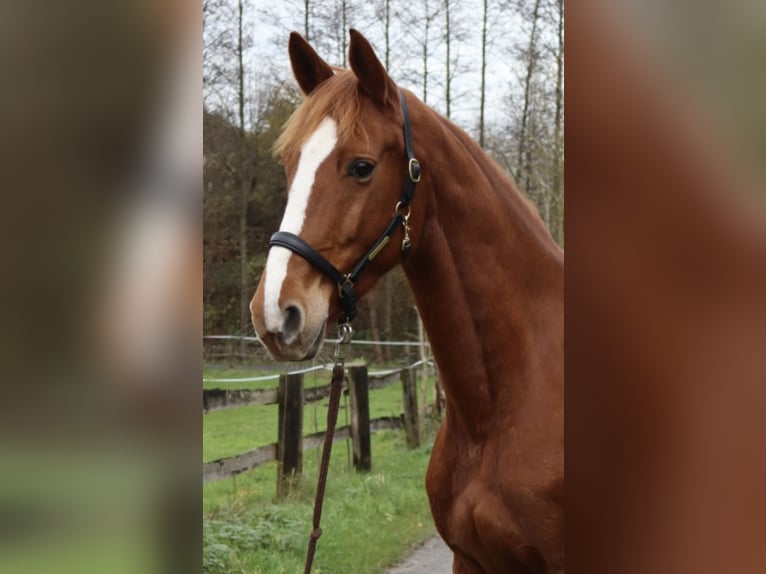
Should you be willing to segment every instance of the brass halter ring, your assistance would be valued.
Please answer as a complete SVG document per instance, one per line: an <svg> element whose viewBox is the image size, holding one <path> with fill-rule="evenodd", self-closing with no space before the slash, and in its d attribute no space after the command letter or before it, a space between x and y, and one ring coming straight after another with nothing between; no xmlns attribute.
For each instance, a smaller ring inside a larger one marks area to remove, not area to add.
<svg viewBox="0 0 766 574"><path fill-rule="evenodd" d="M395 209L394 214L402 216L406 222L409 218L411 214L412 206L408 205L406 209L407 209L406 213L402 213L401 211L402 203L400 200L396 205Z"/></svg>

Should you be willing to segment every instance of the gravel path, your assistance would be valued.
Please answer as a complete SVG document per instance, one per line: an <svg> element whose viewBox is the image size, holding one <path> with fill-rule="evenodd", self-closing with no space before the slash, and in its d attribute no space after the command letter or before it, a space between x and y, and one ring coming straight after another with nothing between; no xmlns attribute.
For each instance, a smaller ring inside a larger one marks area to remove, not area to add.
<svg viewBox="0 0 766 574"><path fill-rule="evenodd" d="M390 574L450 574L452 571L452 552L439 536L429 540L420 547L401 564L388 572Z"/></svg>

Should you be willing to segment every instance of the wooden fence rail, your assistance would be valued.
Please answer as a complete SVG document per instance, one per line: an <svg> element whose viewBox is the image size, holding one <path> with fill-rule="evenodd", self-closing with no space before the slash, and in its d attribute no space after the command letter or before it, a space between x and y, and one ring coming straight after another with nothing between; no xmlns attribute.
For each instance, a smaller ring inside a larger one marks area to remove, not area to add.
<svg viewBox="0 0 766 574"><path fill-rule="evenodd" d="M203 465L203 479L205 483L236 475L272 461L278 461L277 496L282 497L289 492L302 472L302 454L304 450L321 446L325 431L303 436L303 405L326 398L329 393L329 385L306 389L303 385L303 373L280 375L279 388L252 391L212 389L203 390L204 411L254 404L278 404L278 419L277 442L259 447L241 454L208 462ZM354 365L347 368L346 390L350 396L351 424L336 429L334 441L351 439L354 467L360 471L370 470L372 463L370 434L379 430L405 428L407 435L407 444L412 449L419 445L419 425L414 373L408 368L379 375L369 375L366 365ZM403 413L398 416L369 419L369 390L385 387L398 381L403 382Z"/></svg>
<svg viewBox="0 0 766 574"><path fill-rule="evenodd" d="M277 403L277 389L237 390L232 390L216 388L214 389L203 389L203 411L206 413L215 410L234 407L252 405L268 405Z"/></svg>
<svg viewBox="0 0 766 574"><path fill-rule="evenodd" d="M214 460L203 465L203 482L207 483L236 475L273 461L277 460L278 443L273 443L268 445L261 446L242 454L231 457ZM402 417L388 416L370 419L370 430L374 432L385 430L395 430L403 428ZM304 436L302 442L302 449L307 450L321 446L324 438L324 430ZM337 428L334 437L334 442L350 439L351 425L346 425Z"/></svg>

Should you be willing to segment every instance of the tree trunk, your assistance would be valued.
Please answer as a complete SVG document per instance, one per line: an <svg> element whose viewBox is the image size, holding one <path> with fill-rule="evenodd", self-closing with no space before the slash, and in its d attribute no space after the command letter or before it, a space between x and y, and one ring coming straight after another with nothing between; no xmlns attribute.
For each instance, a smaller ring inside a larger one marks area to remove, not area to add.
<svg viewBox="0 0 766 574"><path fill-rule="evenodd" d="M554 219L556 223L553 236L559 245L563 245L563 214L560 209L563 204L562 176L561 161L563 157L563 69L564 45L563 29L564 19L564 0L557 0L558 30L556 57L556 79L555 102L554 133L554 147L552 189L554 200Z"/></svg>
<svg viewBox="0 0 766 574"><path fill-rule="evenodd" d="M384 308L383 327L384 340L391 340L392 338L393 290L393 273L388 273L383 279ZM384 353L385 361L389 364L392 360L392 354L390 346L385 346Z"/></svg>
<svg viewBox="0 0 766 574"><path fill-rule="evenodd" d="M374 341L381 341L382 339L379 326L379 319L378 310L380 297L378 289L370 295L369 306L370 325ZM384 362L384 359L381 345L375 343L374 348L376 363L381 366Z"/></svg>
<svg viewBox="0 0 766 574"><path fill-rule="evenodd" d="M387 71L390 71L390 0L385 0L384 15L385 20L384 24L385 36L385 66Z"/></svg>
<svg viewBox="0 0 766 574"><path fill-rule="evenodd" d="M534 0L534 4L532 18L532 26L529 39L527 56L527 65L524 86L524 99L519 136L518 155L518 160L516 176L516 182L521 183L523 178L527 180L525 187L528 188L529 169L527 165L529 150L528 134L529 114L532 82L536 69L536 56L537 34L540 0Z"/></svg>
<svg viewBox="0 0 766 574"><path fill-rule="evenodd" d="M423 95L422 99L424 103L427 103L428 74L428 48L430 24L430 15L428 3L428 0L424 0L425 15L425 19L423 48Z"/></svg>
<svg viewBox="0 0 766 574"><path fill-rule="evenodd" d="M445 88L446 110L446 116L449 120L451 117L451 41L450 18L450 4L451 0L445 0L444 4L445 12L445 28L446 50L446 83Z"/></svg>
<svg viewBox="0 0 766 574"><path fill-rule="evenodd" d="M419 420L424 421L425 419L425 412L428 401L428 356L427 341L422 321L418 313L418 329L420 348L420 360L422 361L421 370L421 395L422 399L419 405Z"/></svg>
<svg viewBox="0 0 766 574"><path fill-rule="evenodd" d="M482 30L481 55L481 76L480 99L479 137L479 143L480 147L484 148L485 142L485 116L486 60L487 34L488 4L488 0L483 0L483 7Z"/></svg>
<svg viewBox="0 0 766 574"><path fill-rule="evenodd" d="M341 5L341 19L342 23L341 32L341 47L343 67L347 67L347 37L346 33L347 29L347 0L342 0Z"/></svg>
<svg viewBox="0 0 766 574"><path fill-rule="evenodd" d="M438 367L435 367L434 399L434 412L438 420L442 419L444 410L446 405L446 399L444 391L440 381L440 377Z"/></svg>
<svg viewBox="0 0 766 574"><path fill-rule="evenodd" d="M245 103L243 54L244 50L243 41L243 0L238 1L238 42L237 46L238 66L238 100L239 122L240 152L242 161L241 166L240 193L239 241L240 253L240 326L247 325L250 321L249 311L250 289L248 274L247 221L247 210L249 195L249 181L245 148L245 131L244 108ZM240 353L243 357L246 353L244 338L240 342Z"/></svg>
<svg viewBox="0 0 766 574"><path fill-rule="evenodd" d="M244 137L244 76L243 53L244 49L243 44L243 0L239 0L238 5L238 42L237 46L238 68L238 104L239 120L240 136Z"/></svg>
<svg viewBox="0 0 766 574"><path fill-rule="evenodd" d="M310 41L309 30L309 20L310 0L304 0L304 37L306 41Z"/></svg>

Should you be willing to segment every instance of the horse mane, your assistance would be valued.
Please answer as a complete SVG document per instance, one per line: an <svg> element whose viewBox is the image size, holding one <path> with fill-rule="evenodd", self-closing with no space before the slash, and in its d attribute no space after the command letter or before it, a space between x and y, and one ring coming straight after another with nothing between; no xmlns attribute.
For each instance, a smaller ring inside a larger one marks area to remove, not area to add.
<svg viewBox="0 0 766 574"><path fill-rule="evenodd" d="M528 194L523 191L517 184L510 173L503 169L491 155L485 150L459 126L426 105L426 110L434 115L447 134L463 148L466 154L475 164L487 180L489 186L510 210L523 209L527 216L522 218L526 223L550 238L550 232L543 221L539 210Z"/></svg>
<svg viewBox="0 0 766 574"><path fill-rule="evenodd" d="M362 98L355 75L350 70L334 67L335 75L318 86L311 94L307 95L287 121L281 134L275 142L273 150L276 155L290 156L297 153L306 139L314 132L325 117L332 117L336 122L338 141L343 142L358 136L367 137L362 119Z"/></svg>
<svg viewBox="0 0 766 574"><path fill-rule="evenodd" d="M462 145L484 173L490 180L495 188L510 193L519 195L526 203L535 216L539 218L539 213L532 199L520 188L511 175L499 165L495 159L461 128L446 118L439 116L442 122L452 134Z"/></svg>
<svg viewBox="0 0 766 574"><path fill-rule="evenodd" d="M302 145L326 117L332 117L336 123L338 142L346 142L353 138L369 140L363 119L364 96L359 88L358 81L352 71L343 68L333 67L335 74L308 95L288 119L273 148L275 154L290 158L299 153ZM488 180L491 187L505 199L505 203L513 210L513 196L521 200L519 204L529 212L530 222L534 221L536 227L545 228L538 210L529 197L518 188L510 175L504 170L472 139L458 126L416 98L415 108L422 106L425 114L430 114L435 125L441 125L447 136L452 138L462 147Z"/></svg>

